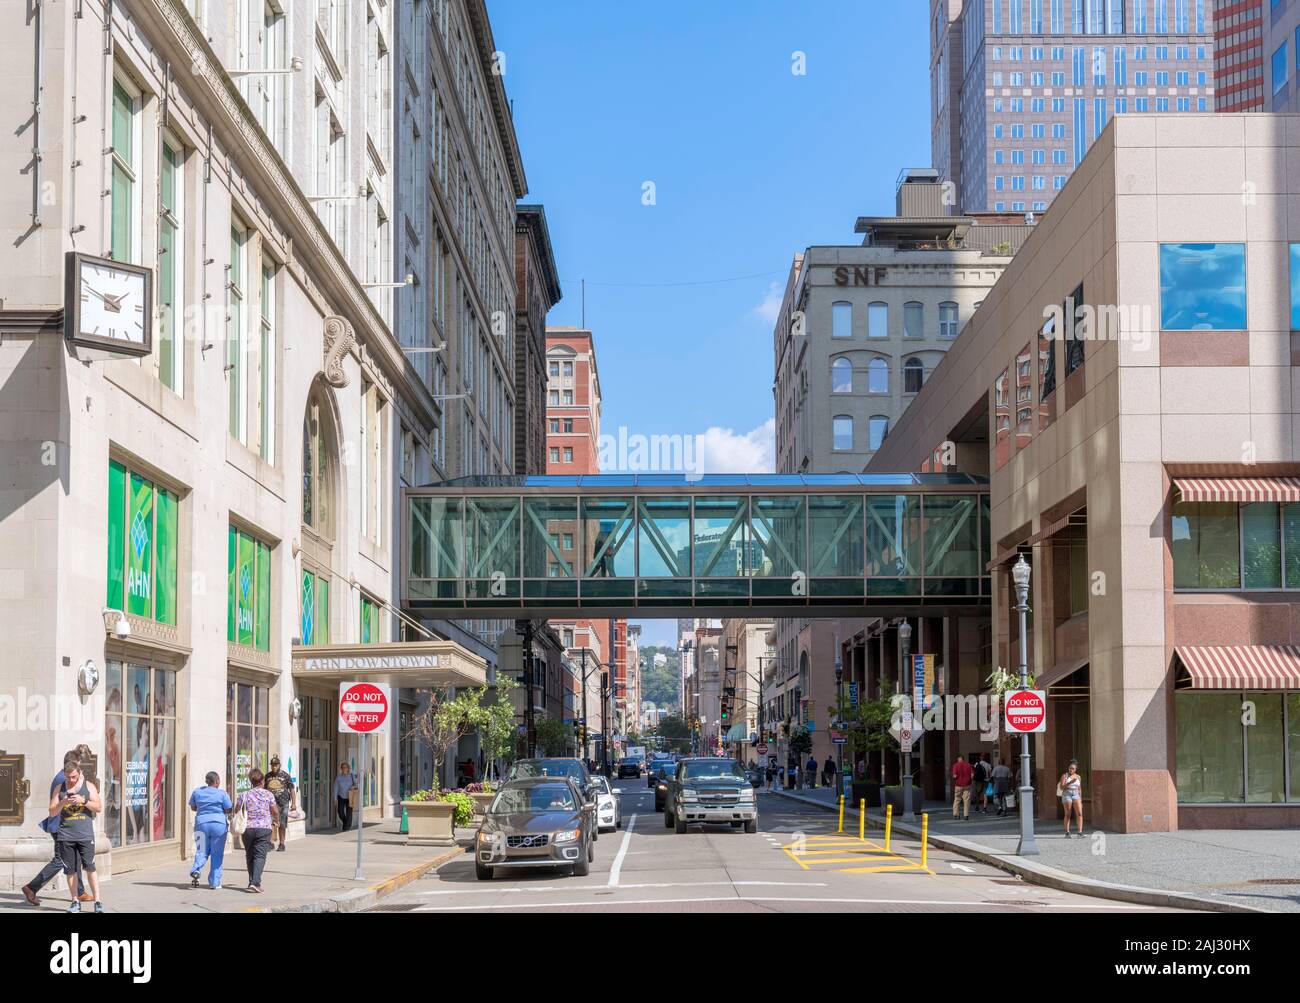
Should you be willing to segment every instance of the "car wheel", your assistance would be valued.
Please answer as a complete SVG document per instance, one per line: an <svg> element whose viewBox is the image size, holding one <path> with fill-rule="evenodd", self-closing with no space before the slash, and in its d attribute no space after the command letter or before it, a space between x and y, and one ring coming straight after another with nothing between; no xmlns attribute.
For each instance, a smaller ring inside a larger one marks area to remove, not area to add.
<svg viewBox="0 0 1300 1003"><path fill-rule="evenodd" d="M674 826L676 834L685 834L687 831L687 823L680 815L674 818Z"/></svg>
<svg viewBox="0 0 1300 1003"><path fill-rule="evenodd" d="M589 843L587 854L582 855L579 860L573 866L573 872L574 876L587 876L590 872L590 861L589 856L593 852Z"/></svg>
<svg viewBox="0 0 1300 1003"><path fill-rule="evenodd" d="M751 834L757 832L757 824L756 820L749 820L744 823L744 831Z"/></svg>
<svg viewBox="0 0 1300 1003"><path fill-rule="evenodd" d="M479 862L476 862L475 868L476 878L479 880L492 880L494 875L494 869Z"/></svg>

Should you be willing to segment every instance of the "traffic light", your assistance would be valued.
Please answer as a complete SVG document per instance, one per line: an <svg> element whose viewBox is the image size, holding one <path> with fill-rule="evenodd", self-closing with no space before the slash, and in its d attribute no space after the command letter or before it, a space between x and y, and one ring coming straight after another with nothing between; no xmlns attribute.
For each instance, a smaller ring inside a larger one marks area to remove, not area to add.
<svg viewBox="0 0 1300 1003"><path fill-rule="evenodd" d="M722 722L728 722L730 715L730 708L725 704L721 706L721 712L720 717Z"/></svg>

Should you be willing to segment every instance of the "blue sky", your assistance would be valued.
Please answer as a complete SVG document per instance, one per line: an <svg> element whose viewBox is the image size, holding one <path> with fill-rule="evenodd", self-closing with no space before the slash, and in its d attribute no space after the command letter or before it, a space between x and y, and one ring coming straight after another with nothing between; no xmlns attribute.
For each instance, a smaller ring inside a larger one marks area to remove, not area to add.
<svg viewBox="0 0 1300 1003"><path fill-rule="evenodd" d="M705 464L709 471L771 469L772 321L793 253L815 243L857 243L852 226L857 215L892 212L895 179L902 168L930 164L927 10L924 0L656 0L655 4L591 0L487 0L497 46L506 56L506 81L530 188L526 201L545 204L565 299L549 315L550 324L581 323L580 279L587 278L586 318L596 340L606 434L705 434ZM672 621L649 621L642 637L651 644L669 640ZM805 53L806 75L793 74L794 52ZM656 205L643 205L643 184L653 181Z"/></svg>

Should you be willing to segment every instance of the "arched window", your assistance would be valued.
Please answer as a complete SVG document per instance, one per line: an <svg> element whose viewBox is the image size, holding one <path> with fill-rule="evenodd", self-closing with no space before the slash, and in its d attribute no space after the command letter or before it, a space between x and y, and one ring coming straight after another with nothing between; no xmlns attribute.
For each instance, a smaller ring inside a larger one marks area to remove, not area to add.
<svg viewBox="0 0 1300 1003"><path fill-rule="evenodd" d="M924 382L924 367L922 362L918 357L908 358L904 365L904 393L913 394L920 392Z"/></svg>
<svg viewBox="0 0 1300 1003"><path fill-rule="evenodd" d="M889 419L885 416L876 415L869 418L869 450L873 452L879 450L888 433Z"/></svg>
<svg viewBox="0 0 1300 1003"><path fill-rule="evenodd" d="M842 415L833 417L833 450L853 450L853 420L851 416Z"/></svg>
<svg viewBox="0 0 1300 1003"><path fill-rule="evenodd" d="M889 394L889 366L887 361L881 358L873 358L868 364L868 392L872 394Z"/></svg>
<svg viewBox="0 0 1300 1003"><path fill-rule="evenodd" d="M845 301L840 301L832 304L832 338L852 338L852 304Z"/></svg>
<svg viewBox="0 0 1300 1003"><path fill-rule="evenodd" d="M868 305L868 337L874 339L888 338L889 334L888 325L888 304L883 302L874 302Z"/></svg>
<svg viewBox="0 0 1300 1003"><path fill-rule="evenodd" d="M847 358L841 357L833 360L831 370L833 393L853 393L853 387L852 362Z"/></svg>
<svg viewBox="0 0 1300 1003"><path fill-rule="evenodd" d="M321 537L332 540L334 512L336 452L333 422L327 406L316 393L309 398L304 420L302 440L302 523Z"/></svg>
<svg viewBox="0 0 1300 1003"><path fill-rule="evenodd" d="M919 339L924 337L924 307L921 302L914 301L904 304L904 337Z"/></svg>

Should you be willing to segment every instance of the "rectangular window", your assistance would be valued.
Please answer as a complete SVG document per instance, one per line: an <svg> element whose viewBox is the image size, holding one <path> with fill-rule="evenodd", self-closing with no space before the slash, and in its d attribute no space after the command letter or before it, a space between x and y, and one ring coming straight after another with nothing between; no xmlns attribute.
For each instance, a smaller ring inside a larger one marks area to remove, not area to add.
<svg viewBox="0 0 1300 1003"><path fill-rule="evenodd" d="M1239 243L1201 244L1160 244L1161 325L1163 330L1202 330L1243 331L1247 329L1245 244Z"/></svg>
<svg viewBox="0 0 1300 1003"><path fill-rule="evenodd" d="M1039 426L1040 430L1047 428L1055 420L1056 360L1056 345L1055 316L1048 318L1040 330L1038 337L1038 370L1040 407Z"/></svg>
<svg viewBox="0 0 1300 1003"><path fill-rule="evenodd" d="M99 785L104 805L104 831L112 847L165 841L176 838L177 790L176 765L176 671L169 669L112 659L106 660L105 749Z"/></svg>
<svg viewBox="0 0 1300 1003"><path fill-rule="evenodd" d="M243 385L245 282L248 232L236 222L230 227L229 262L227 270L227 339L226 374L228 386L229 435L245 442L246 416L246 403Z"/></svg>
<svg viewBox="0 0 1300 1003"><path fill-rule="evenodd" d="M363 380L362 389L361 423L359 431L359 448L361 464L361 476L360 480L362 528L364 535L377 545L383 545L382 521L384 516L383 503L385 479L384 462L386 448L387 404L376 385Z"/></svg>
<svg viewBox="0 0 1300 1003"><path fill-rule="evenodd" d="M570 447L565 447L563 451L563 462L570 465L573 461L573 449Z"/></svg>
<svg viewBox="0 0 1300 1003"><path fill-rule="evenodd" d="M1272 74L1272 93L1277 94L1286 84L1288 79L1287 42L1284 40L1273 53L1271 62Z"/></svg>
<svg viewBox="0 0 1300 1003"><path fill-rule="evenodd" d="M270 741L269 732L270 716L269 688L257 684L228 679L226 724L227 733L226 788L232 799L252 788L247 775L255 767L265 772L270 754ZM307 698L304 703L320 702L312 698ZM307 727L311 722L305 719L302 726Z"/></svg>
<svg viewBox="0 0 1300 1003"><path fill-rule="evenodd" d="M330 643L330 582L328 576L304 568L302 576L302 587L300 599L300 615L301 643L305 645L321 645Z"/></svg>
<svg viewBox="0 0 1300 1003"><path fill-rule="evenodd" d="M1066 353L1065 366L1065 374L1067 378L1083 365L1085 354L1085 340L1089 332L1079 330L1079 322L1084 315L1085 306L1083 285L1079 284L1064 304L1065 316L1065 349Z"/></svg>
<svg viewBox="0 0 1300 1003"><path fill-rule="evenodd" d="M874 339L887 338L889 334L888 327L888 304L880 302L875 302L868 305L868 337Z"/></svg>
<svg viewBox="0 0 1300 1003"><path fill-rule="evenodd" d="M1073 101L1073 112L1074 166L1077 167L1083 160L1087 152L1086 115L1086 99L1077 97Z"/></svg>
<svg viewBox="0 0 1300 1003"><path fill-rule="evenodd" d="M177 496L112 459L109 464L107 584L106 605L113 609L171 625L176 625L178 516Z"/></svg>
<svg viewBox="0 0 1300 1003"><path fill-rule="evenodd" d="M916 302L909 302L904 305L904 338L922 338L924 334L924 309L923 304ZM1295 247L1300 245L1292 245Z"/></svg>
<svg viewBox="0 0 1300 1003"><path fill-rule="evenodd" d="M1175 589L1234 590L1241 588L1238 505L1230 503L1185 504L1179 503L1173 507L1171 548L1173 557Z"/></svg>
<svg viewBox="0 0 1300 1003"><path fill-rule="evenodd" d="M1175 693L1177 793L1179 803L1238 803L1244 801L1244 742L1242 718L1242 696L1238 693L1180 691Z"/></svg>
<svg viewBox="0 0 1300 1003"><path fill-rule="evenodd" d="M160 211L158 241L158 304L159 308L158 375L164 386L183 396L183 326L184 252L182 234L184 177L183 172L184 156L179 147L170 142L164 142L160 182Z"/></svg>
<svg viewBox="0 0 1300 1003"><path fill-rule="evenodd" d="M275 278L276 270L273 264L264 260L261 269L258 364L258 443L259 455L269 463L274 462L273 441L275 426L275 363L278 353L275 319Z"/></svg>
<svg viewBox="0 0 1300 1003"><path fill-rule="evenodd" d="M122 80L114 78L112 92L110 218L109 255L116 261L138 263L140 207L140 97Z"/></svg>
<svg viewBox="0 0 1300 1003"><path fill-rule="evenodd" d="M994 410L994 442L995 464L998 470L1010 460L1011 430L1011 403L1009 391L1010 369L1005 369L996 380L993 388Z"/></svg>
<svg viewBox="0 0 1300 1003"><path fill-rule="evenodd" d="M848 451L853 449L853 421L851 417L845 416L838 416L833 419L833 449L841 451Z"/></svg>
<svg viewBox="0 0 1300 1003"><path fill-rule="evenodd" d="M270 546L232 525L228 527L228 610L227 641L269 652L270 607L271 585Z"/></svg>
<svg viewBox="0 0 1300 1003"><path fill-rule="evenodd" d="M1276 503L1243 504L1240 509L1242 544L1241 548L1243 587L1247 589L1280 589L1282 585L1282 547L1279 508Z"/></svg>
<svg viewBox="0 0 1300 1003"><path fill-rule="evenodd" d="M954 302L944 302L939 305L939 337L947 339L956 338L958 333L958 304Z"/></svg>
<svg viewBox="0 0 1300 1003"><path fill-rule="evenodd" d="M360 614L359 639L362 644L379 643L383 640L380 632L381 618L380 613L381 607L378 602L362 594L360 600Z"/></svg>

